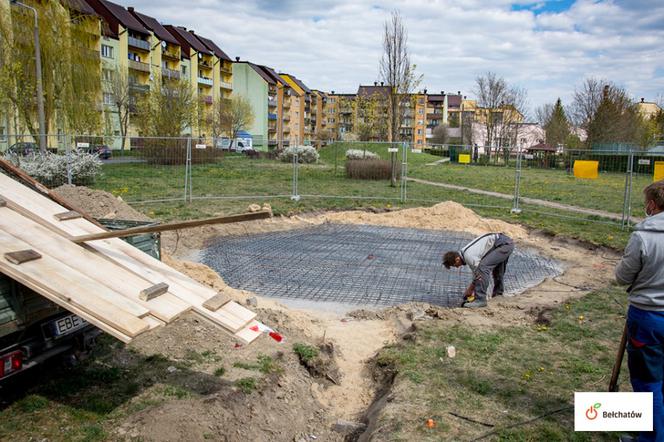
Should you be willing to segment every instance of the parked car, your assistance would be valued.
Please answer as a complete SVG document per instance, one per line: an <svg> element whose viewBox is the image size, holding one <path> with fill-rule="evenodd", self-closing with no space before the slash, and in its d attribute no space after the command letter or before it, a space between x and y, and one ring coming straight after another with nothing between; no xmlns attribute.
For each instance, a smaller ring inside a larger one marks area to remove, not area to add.
<svg viewBox="0 0 664 442"><path fill-rule="evenodd" d="M9 147L7 154L15 155L24 157L33 155L39 152L39 147L36 143L32 142L18 142Z"/></svg>
<svg viewBox="0 0 664 442"><path fill-rule="evenodd" d="M105 160L112 158L112 150L108 146L104 145L92 145L85 151L90 154L97 154L100 159Z"/></svg>

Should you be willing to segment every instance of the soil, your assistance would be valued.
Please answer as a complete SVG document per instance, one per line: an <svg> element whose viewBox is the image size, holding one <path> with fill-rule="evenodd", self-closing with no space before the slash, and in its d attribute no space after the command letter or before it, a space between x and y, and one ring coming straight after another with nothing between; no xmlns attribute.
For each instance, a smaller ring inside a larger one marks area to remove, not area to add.
<svg viewBox="0 0 664 442"><path fill-rule="evenodd" d="M233 225L211 226L162 234L164 261L179 270L243 303L254 297L259 320L286 336L285 343L279 344L264 335L250 345L237 348L229 335L193 314L137 339L130 345L135 351L146 354L160 353L169 358L182 359L193 349L199 352L209 351L223 356L221 364L227 369L216 388L196 396L167 401L121 419L114 428L114 435L120 438L141 438L147 440L200 440L210 437L215 440L336 441L345 437L332 429L338 420L357 422L363 418L383 384L375 380L370 371L370 360L383 347L408 334L417 321L442 320L470 324L479 328L532 323L546 320L546 309L609 284L613 278L612 270L619 256L614 252L567 239L542 235L513 224L482 218L457 203L445 202L431 207L376 213L355 211L317 214L287 218L282 217ZM463 231L478 234L490 231L501 231L515 238L519 247L531 247L562 262L565 268L564 274L541 284L516 297L503 297L490 300L488 308L476 310L450 309L415 303L378 310L359 310L346 314L314 309L291 309L269 298L228 287L216 273L204 265L194 262L203 246L219 236L266 232L305 227L328 222L383 225L390 226ZM311 375L291 349L296 342L333 347L331 357L336 366L334 382ZM255 362L258 355L269 355L283 368L279 374L260 375L232 365L237 362ZM234 384L235 380L249 376L260 378L260 385L253 393L243 393ZM212 373L215 367L211 364L197 367L197 372ZM79 202L83 209L93 212L82 197ZM116 208L111 209L119 216L126 208ZM113 197L115 204L125 205Z"/></svg>
<svg viewBox="0 0 664 442"><path fill-rule="evenodd" d="M99 219L113 219L137 221L150 221L151 219L142 213L134 209L124 202L120 197L116 197L110 193L104 191L91 189L83 186L67 185L63 185L53 190L64 199L68 201L74 206L83 210L93 217Z"/></svg>

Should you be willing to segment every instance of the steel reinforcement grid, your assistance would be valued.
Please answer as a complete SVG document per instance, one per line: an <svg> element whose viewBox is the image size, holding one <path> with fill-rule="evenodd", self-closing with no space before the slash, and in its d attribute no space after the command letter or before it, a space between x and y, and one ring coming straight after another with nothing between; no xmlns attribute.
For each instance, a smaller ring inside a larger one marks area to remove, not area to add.
<svg viewBox="0 0 664 442"><path fill-rule="evenodd" d="M326 224L304 229L220 238L203 252L203 262L219 273L230 286L270 297L349 304L389 306L410 302L423 302L450 307L461 306L463 290L471 280L471 272L466 268L446 270L442 265L442 254L449 250L457 250L474 238L470 234L456 232L360 225ZM562 268L556 261L542 256L532 250L520 248L517 242L517 248L510 259L504 281L506 294L518 294L550 277L562 274Z"/></svg>

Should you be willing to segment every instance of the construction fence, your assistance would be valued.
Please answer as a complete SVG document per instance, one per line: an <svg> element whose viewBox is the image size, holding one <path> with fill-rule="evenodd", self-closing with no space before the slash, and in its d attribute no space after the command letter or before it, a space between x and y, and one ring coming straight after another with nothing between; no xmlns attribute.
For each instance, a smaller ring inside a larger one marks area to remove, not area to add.
<svg viewBox="0 0 664 442"><path fill-rule="evenodd" d="M299 205L309 208L345 208L357 206L391 207L397 205L429 205L452 199L470 207L484 207L515 213L526 211L611 225L624 229L639 220L643 203L642 188L654 180L664 178L664 155L639 151L618 152L589 150L533 151L510 149L480 149L469 146L442 145L419 148L408 143L311 141L311 146L280 152L263 152L223 143L211 137L134 137L123 140L119 137L57 135L48 137L48 153L42 154L36 141L30 136L16 137L16 142L4 149L4 155L50 188L66 184L84 185L110 192L134 206L148 207L158 216L175 216L172 208L177 206L177 216L192 217L215 213L239 201L280 204L287 209Z"/></svg>

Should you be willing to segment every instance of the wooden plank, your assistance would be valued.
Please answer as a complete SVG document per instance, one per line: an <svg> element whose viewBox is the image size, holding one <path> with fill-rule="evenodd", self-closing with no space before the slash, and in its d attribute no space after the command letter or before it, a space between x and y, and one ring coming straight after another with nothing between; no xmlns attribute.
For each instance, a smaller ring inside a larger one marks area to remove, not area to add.
<svg viewBox="0 0 664 442"><path fill-rule="evenodd" d="M250 322L252 320L256 317L256 313L250 310L235 302L229 302L223 306L222 310L228 313L238 317L246 323Z"/></svg>
<svg viewBox="0 0 664 442"><path fill-rule="evenodd" d="M113 298L118 296L84 275L69 268L58 260L42 253L42 258L37 261L33 261L19 265L12 264L4 260L0 260L0 271L53 301L57 300L59 304L66 308L70 305L86 313L83 317L87 319L91 317L109 326L124 335L134 337L149 328L148 324L133 314L112 303L108 298ZM27 244L4 232L0 231L0 253L5 253L11 249L25 248Z"/></svg>
<svg viewBox="0 0 664 442"><path fill-rule="evenodd" d="M139 298L144 301L148 301L153 299L161 295L166 293L168 290L168 285L162 282L151 286L147 288L140 291Z"/></svg>
<svg viewBox="0 0 664 442"><path fill-rule="evenodd" d="M1 198L0 199L0 207L5 207L7 205L7 201L5 199Z"/></svg>
<svg viewBox="0 0 664 442"><path fill-rule="evenodd" d="M183 301L190 304L195 311L232 332L236 332L246 324L245 320L221 310L212 312L203 307L203 302L217 294L215 290L201 284L119 239L111 238L86 243L86 247L97 252L106 259L114 262L133 272L152 283L166 282L169 286L169 291ZM6 198L10 207L33 220L62 235L71 236L103 232L104 230L82 219L77 219L64 223L57 223L52 216L63 211L62 207L42 195L37 194L9 177L0 174L0 188L5 192L2 196ZM150 302L159 301L160 297Z"/></svg>
<svg viewBox="0 0 664 442"><path fill-rule="evenodd" d="M8 208L0 208L0 230L4 231L59 260L63 263L80 271L96 281L100 285L110 289L121 295L116 302L121 303L125 299L140 306L144 311L136 316L144 316L149 313L166 322L172 321L192 307L169 292L148 302L140 300L139 293L153 284L146 280L92 251L72 243L65 238L53 233L42 226Z"/></svg>
<svg viewBox="0 0 664 442"><path fill-rule="evenodd" d="M10 162L4 159L0 158L0 168L21 179L23 183L31 187L38 192L47 196L67 209L75 211L81 214L83 218L95 225L103 229L102 225L89 215L84 212L73 205L65 199L61 197L55 192L52 191L31 177L21 169L15 166ZM1 173L0 176L4 177L11 181L16 182L15 180Z"/></svg>
<svg viewBox="0 0 664 442"><path fill-rule="evenodd" d="M149 326L149 330L152 330L156 328L161 327L165 325L165 322L164 322L153 316L147 316L143 318L142 319L147 322Z"/></svg>
<svg viewBox="0 0 664 442"><path fill-rule="evenodd" d="M215 311L222 307L225 304L231 301L230 297L222 292L219 292L214 296L203 303L203 307L211 311Z"/></svg>
<svg viewBox="0 0 664 442"><path fill-rule="evenodd" d="M73 242L79 243L103 239L124 237L139 234L169 231L215 224L226 224L250 221L269 218L272 212L266 211L260 211L228 216L213 217L199 220L187 221L147 226L142 226L119 230L110 231L90 234L71 238Z"/></svg>
<svg viewBox="0 0 664 442"><path fill-rule="evenodd" d="M5 259L11 263L19 265L23 263L39 259L42 257L39 253L32 249L24 250L6 253L4 255Z"/></svg>
<svg viewBox="0 0 664 442"><path fill-rule="evenodd" d="M68 220L81 218L82 216L79 212L75 211L71 210L73 211L69 211L56 214L53 216L59 221L64 221Z"/></svg>
<svg viewBox="0 0 664 442"><path fill-rule="evenodd" d="M263 333L259 330L257 331L252 329L258 327L260 323L254 320L249 323L246 326L233 335L246 344L248 344L252 342L259 337Z"/></svg>

